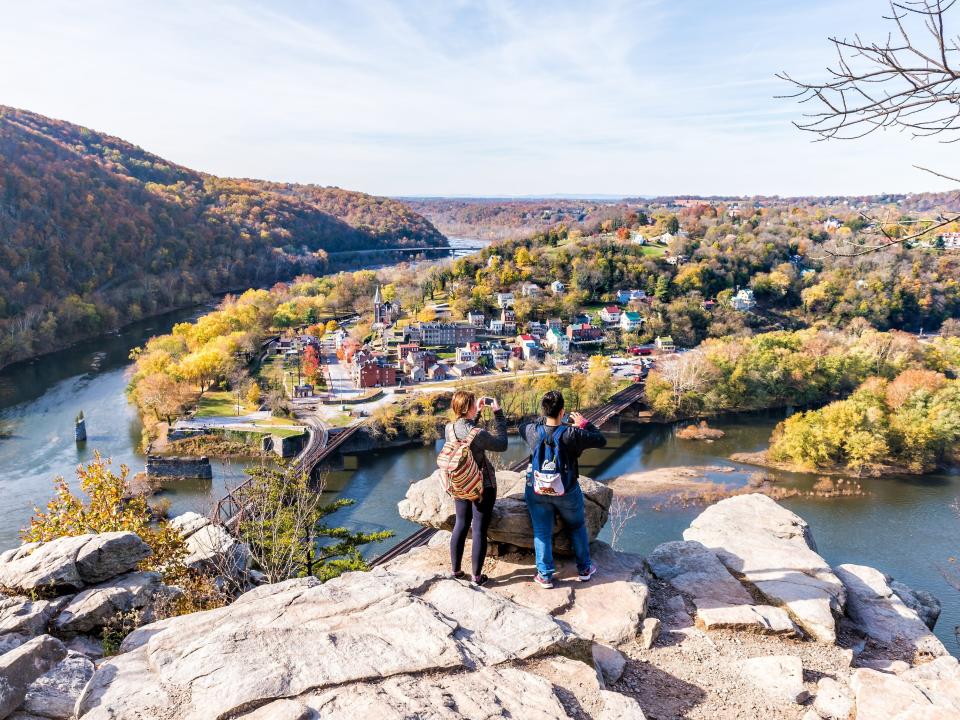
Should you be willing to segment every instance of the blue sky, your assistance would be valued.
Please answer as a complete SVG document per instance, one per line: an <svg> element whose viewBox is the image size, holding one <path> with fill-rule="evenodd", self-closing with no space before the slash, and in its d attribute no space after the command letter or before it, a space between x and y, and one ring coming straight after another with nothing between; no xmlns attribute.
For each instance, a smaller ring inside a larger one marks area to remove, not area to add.
<svg viewBox="0 0 960 720"><path fill-rule="evenodd" d="M843 194L944 189L948 185L910 167L915 163L951 170L960 147L889 133L854 142L816 143L789 124L801 108L772 96L786 89L773 73L786 69L797 77L820 78L832 58L827 35L859 33L878 40L886 31L881 19L887 8L881 0L783 2L752 0L724 3L695 0L612 2L241 2L53 2L5 3L0 31L0 102L85 125L125 138L170 160L210 173L332 185L389 195L669 194Z"/></svg>

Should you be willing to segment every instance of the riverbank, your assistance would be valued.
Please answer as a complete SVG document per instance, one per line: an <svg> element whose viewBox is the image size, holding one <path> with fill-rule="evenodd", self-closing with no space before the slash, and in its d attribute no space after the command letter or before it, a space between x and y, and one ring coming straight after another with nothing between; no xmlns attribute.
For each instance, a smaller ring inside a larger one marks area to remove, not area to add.
<svg viewBox="0 0 960 720"><path fill-rule="evenodd" d="M784 471L792 473L813 473L822 475L837 476L876 477L903 475L924 475L937 470L925 471L913 469L909 467L883 464L872 464L864 465L858 472L840 465L811 467L801 464L773 460L769 456L769 449L763 451L734 453L730 455L730 460L735 462Z"/></svg>

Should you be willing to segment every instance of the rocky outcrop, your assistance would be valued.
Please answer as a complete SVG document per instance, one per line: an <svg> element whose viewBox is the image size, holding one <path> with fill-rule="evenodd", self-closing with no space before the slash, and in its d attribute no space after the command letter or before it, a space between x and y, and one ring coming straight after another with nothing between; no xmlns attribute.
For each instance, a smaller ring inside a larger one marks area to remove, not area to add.
<svg viewBox="0 0 960 720"><path fill-rule="evenodd" d="M508 471L497 471L498 495L489 531L489 537L492 541L529 549L533 549L533 535L524 495L525 479L524 474ZM454 502L444 490L436 472L429 477L412 484L398 507L401 516L418 524L445 530L452 530L455 519ZM607 520L609 507L613 497L612 491L603 484L581 476L580 483L585 499L586 521L591 541L595 538ZM571 549L567 535L561 531L559 518L554 534L554 552L561 554L571 554Z"/></svg>
<svg viewBox="0 0 960 720"><path fill-rule="evenodd" d="M752 597L738 580L734 578L713 552L697 541L673 541L661 545L654 549L647 559L651 572L657 577L668 582L677 590L690 598L696 609L696 622L699 627L708 630L725 629L750 630L762 633L792 635L797 630L786 612L781 608L755 603Z"/></svg>
<svg viewBox="0 0 960 720"><path fill-rule="evenodd" d="M643 558L633 554L617 552L604 543L596 541L591 544L591 555L599 571L589 583L576 582L576 566L571 560L558 562L555 588L546 590L531 582L535 573L533 554L528 552L512 552L489 560L485 570L490 579L488 589L522 606L543 611L569 624L574 631L587 638L613 645L635 640L645 618L649 592L643 571ZM449 532L437 533L429 546L415 549L390 563L393 568L426 573L449 572Z"/></svg>
<svg viewBox="0 0 960 720"><path fill-rule="evenodd" d="M833 643L836 638L835 616L842 614L845 603L845 591L843 585L826 562L817 552L809 527L806 522L765 495L749 494L726 499L708 508L694 520L684 534L684 539L699 542L714 552L727 568L750 585L772 604L783 607L803 630L819 641Z"/></svg>
<svg viewBox="0 0 960 720"><path fill-rule="evenodd" d="M847 615L862 633L888 651L888 657L912 662L916 659L942 656L948 654L944 646L914 610L907 605L891 587L891 578L878 570L863 565L844 564L836 566L835 571L847 589ZM915 597L910 589L900 583L902 594L911 598Z"/></svg>
<svg viewBox="0 0 960 720"><path fill-rule="evenodd" d="M183 561L187 567L194 570L239 577L245 574L249 567L250 553L246 545L235 538L222 527L208 523L195 531L186 540L188 555Z"/></svg>
<svg viewBox="0 0 960 720"><path fill-rule="evenodd" d="M111 532L59 538L45 543L28 543L0 554L0 586L22 592L38 589L81 589L88 585L96 584L134 569L138 563L150 555L150 548L133 532Z"/></svg>
<svg viewBox="0 0 960 720"><path fill-rule="evenodd" d="M251 590L228 607L170 619L135 631L123 645L124 655L107 660L98 669L78 704L81 716L90 720L115 717L166 718L173 707L181 719L220 717L253 709L278 698L299 698L333 717L333 710L349 697L356 716L373 716L357 710L364 707L401 710L403 697L438 700L446 686L469 688L471 678L446 683L442 674L472 669L478 690L491 687L489 679L500 679L496 692L508 693L513 686L521 703L525 683L511 684L497 666L557 652L589 658L589 644L544 613L524 608L499 596L441 576L379 568L368 573L349 573L322 585L314 579L296 580ZM483 672L494 673L490 678L476 677Z"/></svg>
<svg viewBox="0 0 960 720"><path fill-rule="evenodd" d="M63 608L52 624L52 628L60 635L71 635L88 632L104 627L112 617L118 613L147 608L161 587L160 574L153 572L134 572L126 574L102 584L87 589L73 597Z"/></svg>
<svg viewBox="0 0 960 720"><path fill-rule="evenodd" d="M67 651L60 641L48 635L43 635L28 641L0 656L0 718L5 718L24 701L28 689L35 680L46 673L66 656Z"/></svg>

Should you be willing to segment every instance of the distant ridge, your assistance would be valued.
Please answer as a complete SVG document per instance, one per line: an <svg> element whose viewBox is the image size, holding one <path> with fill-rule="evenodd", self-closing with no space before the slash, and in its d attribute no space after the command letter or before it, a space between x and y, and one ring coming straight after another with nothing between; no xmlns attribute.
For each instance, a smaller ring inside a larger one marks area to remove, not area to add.
<svg viewBox="0 0 960 720"><path fill-rule="evenodd" d="M327 267L326 251L404 246L447 246L446 238L428 221L399 201L330 187L214 177L174 164L116 137L23 110L0 105L0 366L64 346L79 339L164 310L190 305L214 293L267 284L305 272L321 272Z"/></svg>

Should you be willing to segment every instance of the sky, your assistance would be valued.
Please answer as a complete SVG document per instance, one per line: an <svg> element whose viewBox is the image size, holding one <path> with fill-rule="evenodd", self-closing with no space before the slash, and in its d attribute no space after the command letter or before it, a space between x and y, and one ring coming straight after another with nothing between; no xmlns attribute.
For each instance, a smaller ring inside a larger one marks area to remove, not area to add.
<svg viewBox="0 0 960 720"><path fill-rule="evenodd" d="M106 1L0 0L0 102L114 134L178 164L220 175L315 183L396 196L455 196L735 194L823 195L944 190L951 185L913 168L914 163L948 171L955 167L960 147L888 132L861 140L820 143L791 125L803 107L775 96L790 89L773 75L785 69L797 78L822 79L832 58L828 35L886 37L883 0L736 0L654 0L571 2L430 2L369 0L341 2Z"/></svg>

